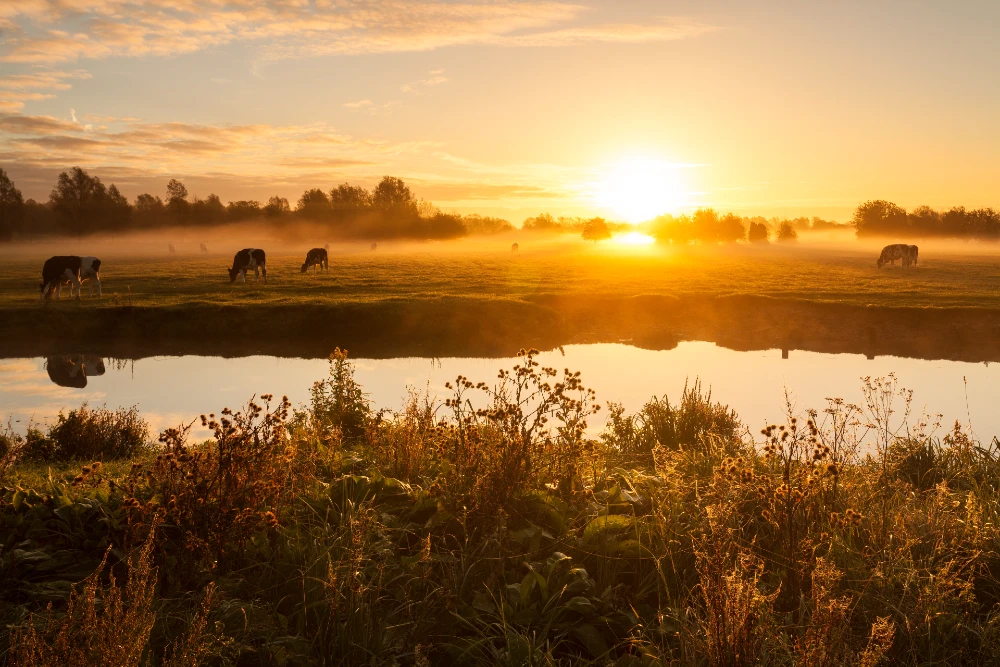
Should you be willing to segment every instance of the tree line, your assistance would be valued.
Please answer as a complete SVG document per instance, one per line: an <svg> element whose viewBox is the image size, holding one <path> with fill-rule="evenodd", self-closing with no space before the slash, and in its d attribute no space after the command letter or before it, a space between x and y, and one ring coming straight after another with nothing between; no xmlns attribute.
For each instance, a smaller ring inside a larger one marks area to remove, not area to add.
<svg viewBox="0 0 1000 667"><path fill-rule="evenodd" d="M968 210L964 207L955 207L943 212L935 210L928 206L920 206L909 212L893 203L883 200L870 200L858 206L852 219L858 237L916 237L971 238L987 240L1000 240L1000 213L991 208L983 208Z"/></svg>
<svg viewBox="0 0 1000 667"><path fill-rule="evenodd" d="M112 184L108 186L81 168L75 167L60 175L46 202L26 200L4 170L0 168L0 240L25 239L57 235L81 236L98 233L123 233L177 226L208 227L237 222L261 221L279 228L299 222L321 225L332 238L382 239L387 238L431 239L453 238L473 234L495 234L515 229L508 220L492 217L443 213L428 202L417 199L402 179L387 175L371 190L345 183L326 191L317 188L306 190L293 208L285 197L273 196L266 201L240 200L223 203L217 195L211 194L204 198L190 196L185 184L173 178L166 185L165 198L149 193L139 194L132 203Z"/></svg>

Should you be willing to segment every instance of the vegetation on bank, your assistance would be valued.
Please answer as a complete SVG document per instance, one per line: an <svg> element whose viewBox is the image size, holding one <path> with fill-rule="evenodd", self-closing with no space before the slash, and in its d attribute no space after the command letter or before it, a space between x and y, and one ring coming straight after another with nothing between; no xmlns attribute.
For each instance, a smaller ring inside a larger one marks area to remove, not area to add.
<svg viewBox="0 0 1000 667"><path fill-rule="evenodd" d="M604 416L580 374L541 367L530 350L488 384L458 377L444 403L415 393L399 413L371 408L345 354L335 353L328 378L314 384L310 405L298 410L271 396L200 418L214 436L204 443L189 443L184 427L162 433L157 450L122 461L66 461L46 473L31 463L7 467L0 507L0 611L5 629L2 654L7 664L105 664L108 645L121 647L114 664L477 664L758 665L996 664L1000 633L998 444L976 443L959 425L940 439L893 378L864 379L859 406L832 399L823 410L793 414L751 436L733 413L694 383L677 402L656 397L634 415L611 403L604 431L594 439L587 424ZM6 433L6 460L28 445ZM95 420L97 410L74 417Z"/></svg>

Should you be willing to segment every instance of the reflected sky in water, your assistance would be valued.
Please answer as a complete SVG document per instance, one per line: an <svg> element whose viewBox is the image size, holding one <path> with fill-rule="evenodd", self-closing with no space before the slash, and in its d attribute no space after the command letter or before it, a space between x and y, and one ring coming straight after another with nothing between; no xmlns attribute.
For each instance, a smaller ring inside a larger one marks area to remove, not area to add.
<svg viewBox="0 0 1000 667"><path fill-rule="evenodd" d="M673 350L653 351L617 344L577 345L541 354L538 360L544 365L581 371L585 383L596 390L600 402L619 401L630 411L638 409L653 394L678 398L687 379L700 378L716 399L731 406L754 432L767 422L781 420L786 386L799 410L824 407L826 397L841 397L850 402L861 402L860 377L896 374L901 386L914 390L914 409L944 416L944 424L971 422L974 432L985 441L1000 433L1000 416L994 408L993 392L1000 384L1000 368L994 365L884 357L869 360L862 355L839 355L793 351L783 360L781 350L740 352L701 342L683 342ZM59 412L87 403L112 407L136 405L155 430L190 422L200 414L243 405L253 394L287 394L294 404L307 402L312 382L327 376L327 361L256 356L233 359L185 356L147 358L122 364L105 359L102 374L90 374L84 387L76 376L66 382L66 374L100 366L92 358L52 358L62 366L54 382L45 358L0 359L0 414L14 417L16 430L23 432L28 422L49 423ZM410 387L442 398L448 393L443 384L461 374L475 381L493 381L499 368L512 366L514 359L427 358L355 359L356 377L377 407L401 408Z"/></svg>

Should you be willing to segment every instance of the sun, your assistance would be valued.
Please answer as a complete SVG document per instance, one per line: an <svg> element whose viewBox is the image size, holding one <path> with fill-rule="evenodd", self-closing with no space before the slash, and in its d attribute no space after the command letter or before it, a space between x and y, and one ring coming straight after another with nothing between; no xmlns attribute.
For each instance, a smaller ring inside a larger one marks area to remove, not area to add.
<svg viewBox="0 0 1000 667"><path fill-rule="evenodd" d="M684 185L677 167L665 161L648 157L632 157L620 161L607 168L602 179L595 184L594 197L597 204L610 210L617 218L634 223L646 221L666 212L674 212L683 207L685 203Z"/></svg>

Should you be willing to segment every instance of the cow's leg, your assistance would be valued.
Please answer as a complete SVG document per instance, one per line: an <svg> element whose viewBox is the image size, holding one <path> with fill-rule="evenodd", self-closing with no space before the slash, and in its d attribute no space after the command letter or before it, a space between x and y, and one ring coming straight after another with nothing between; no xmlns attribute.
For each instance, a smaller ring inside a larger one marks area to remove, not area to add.
<svg viewBox="0 0 1000 667"><path fill-rule="evenodd" d="M246 270L245 268L240 270L241 279L243 284L246 284Z"/></svg>
<svg viewBox="0 0 1000 667"><path fill-rule="evenodd" d="M94 284L96 284L98 295L98 297L102 297L102 289L99 274L95 274L91 288L91 295L92 295Z"/></svg>
<svg viewBox="0 0 1000 667"><path fill-rule="evenodd" d="M77 276L73 276L71 279L71 296L72 296L74 289L76 294L75 299L80 300L82 296L82 284Z"/></svg>
<svg viewBox="0 0 1000 667"><path fill-rule="evenodd" d="M258 282L260 275L260 271L259 266L255 266L254 268L255 274L255 283Z"/></svg>
<svg viewBox="0 0 1000 667"><path fill-rule="evenodd" d="M263 275L264 283L266 286L267 282L267 274L266 265L263 265L260 267Z"/></svg>

